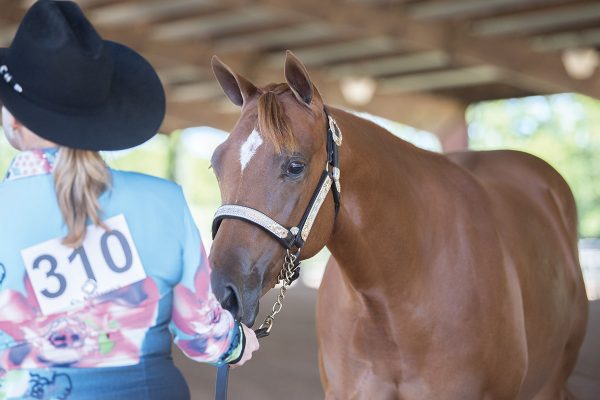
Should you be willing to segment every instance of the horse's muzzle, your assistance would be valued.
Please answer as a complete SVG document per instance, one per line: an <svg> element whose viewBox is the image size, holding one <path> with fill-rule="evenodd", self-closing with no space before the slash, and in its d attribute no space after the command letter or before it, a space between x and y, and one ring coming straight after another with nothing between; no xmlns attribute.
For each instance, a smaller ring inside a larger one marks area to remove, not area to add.
<svg viewBox="0 0 600 400"><path fill-rule="evenodd" d="M252 326L257 315L258 311L258 302L259 292L252 291L248 292L236 284L217 268L212 271L211 281L212 289L216 298L224 309L228 310L233 316L237 320L248 326Z"/></svg>

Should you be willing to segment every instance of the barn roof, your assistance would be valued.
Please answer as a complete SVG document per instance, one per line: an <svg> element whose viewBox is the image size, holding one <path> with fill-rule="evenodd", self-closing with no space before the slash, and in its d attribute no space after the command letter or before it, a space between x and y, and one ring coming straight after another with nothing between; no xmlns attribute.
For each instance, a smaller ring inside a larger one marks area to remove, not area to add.
<svg viewBox="0 0 600 400"><path fill-rule="evenodd" d="M283 50L291 49L305 62L324 97L331 103L369 112L418 126L431 110L459 109L470 103L484 100L563 92L579 92L600 99L600 82L598 69L589 79L575 79L566 71L563 60L568 49L600 47L600 2L590 0L214 0L78 0L104 38L123 42L145 55L156 67L167 89L169 111L162 130L167 131L203 124L230 129L237 115L236 109L227 104L210 71L210 56L216 54L237 71L260 84L282 80ZM0 0L0 47L8 45L20 20L31 0ZM375 89L372 99L367 104L359 104L343 94L354 83ZM420 111L411 106L416 103L424 105Z"/></svg>

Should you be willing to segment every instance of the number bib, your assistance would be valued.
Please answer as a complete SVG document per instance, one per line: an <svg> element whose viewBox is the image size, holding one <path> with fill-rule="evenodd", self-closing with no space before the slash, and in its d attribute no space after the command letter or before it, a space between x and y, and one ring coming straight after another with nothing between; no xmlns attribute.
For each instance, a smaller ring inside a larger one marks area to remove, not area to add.
<svg viewBox="0 0 600 400"><path fill-rule="evenodd" d="M145 279L146 275L125 218L122 214L104 221L109 231L94 225L88 226L84 242L79 248L73 249L62 244L62 238L55 238L20 251L42 313L47 315L65 311L79 307L87 300L127 286Z"/></svg>

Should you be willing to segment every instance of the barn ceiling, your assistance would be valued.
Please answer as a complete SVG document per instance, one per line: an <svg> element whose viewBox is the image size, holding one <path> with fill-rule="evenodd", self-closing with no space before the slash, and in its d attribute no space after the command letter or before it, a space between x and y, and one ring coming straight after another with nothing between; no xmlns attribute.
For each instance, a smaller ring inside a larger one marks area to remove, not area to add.
<svg viewBox="0 0 600 400"><path fill-rule="evenodd" d="M575 79L565 68L563 59L573 48L598 49L600 45L600 2L587 0L201 0L78 0L104 38L122 42L138 50L155 65L167 89L168 115L162 129L166 131L198 125L212 125L229 130L237 116L237 110L226 102L210 71L210 57L215 53L235 70L259 84L283 80L284 49L291 49L305 62L320 91L328 102L369 112L418 126L418 120L430 119L447 109L460 109L469 103L483 100L562 92L579 92L600 99L600 74L597 68L589 78ZM0 46L8 46L18 23L31 1L0 0ZM362 100L347 94L353 88L364 94ZM416 112L415 104L423 105Z"/></svg>

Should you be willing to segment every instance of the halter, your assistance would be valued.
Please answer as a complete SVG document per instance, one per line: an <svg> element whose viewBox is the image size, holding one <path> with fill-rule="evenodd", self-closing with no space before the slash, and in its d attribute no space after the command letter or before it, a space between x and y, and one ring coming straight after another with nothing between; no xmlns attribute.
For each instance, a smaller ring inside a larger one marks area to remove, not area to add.
<svg viewBox="0 0 600 400"><path fill-rule="evenodd" d="M286 291L293 281L299 277L300 253L309 235L319 211L329 192L333 187L333 195L335 206L335 216L339 213L341 192L339 161L339 148L342 143L342 134L334 118L329 115L326 108L324 108L326 119L327 141L327 160L324 170L308 205L299 223L291 228L287 228L260 211L246 206L230 204L219 207L214 216L212 227L212 236L214 240L223 219L236 219L248 222L262 229L276 239L286 250L283 266L278 276L278 280L281 284L280 292L271 312L256 331L256 336L260 338L268 336L273 325L275 315L281 311ZM217 400L226 400L229 371L229 365L218 366L215 396Z"/></svg>
<svg viewBox="0 0 600 400"><path fill-rule="evenodd" d="M262 212L246 206L230 204L219 207L215 214L212 226L212 235L214 239L223 219L235 219L242 220L257 226L272 236L285 248L290 252L295 249L294 255L297 260L309 235L319 211L329 192L333 188L333 196L335 204L335 215L339 212L341 191L340 180L339 157L339 148L342 143L342 134L336 122L325 109L325 113L327 120L327 161L324 170L308 205L299 223L295 226L288 228L280 224Z"/></svg>

